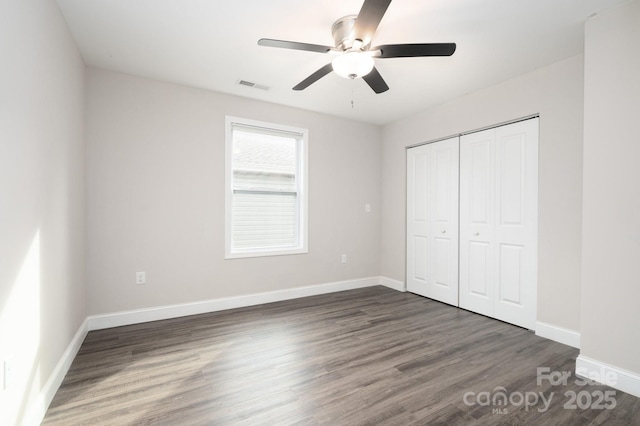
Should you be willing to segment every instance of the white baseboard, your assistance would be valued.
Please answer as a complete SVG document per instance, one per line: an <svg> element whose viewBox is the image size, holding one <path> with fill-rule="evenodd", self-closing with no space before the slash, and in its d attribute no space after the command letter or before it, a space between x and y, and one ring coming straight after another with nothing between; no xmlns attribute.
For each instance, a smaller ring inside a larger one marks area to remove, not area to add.
<svg viewBox="0 0 640 426"><path fill-rule="evenodd" d="M373 286L382 284L380 276L308 286L255 294L172 305L126 311L107 314L88 316L89 330L96 330L134 324L193 315L230 309L250 306L298 298Z"/></svg>
<svg viewBox="0 0 640 426"><path fill-rule="evenodd" d="M88 332L88 319L85 319L72 339L44 386L38 395L34 403L31 405L26 418L24 424L29 425L40 425L52 400L63 381Z"/></svg>
<svg viewBox="0 0 640 426"><path fill-rule="evenodd" d="M576 331L550 324L538 321L536 324L535 334L542 337L567 345L580 349L580 333Z"/></svg>
<svg viewBox="0 0 640 426"><path fill-rule="evenodd" d="M398 281L387 277L381 276L380 279L379 283L382 285L400 292L406 292L406 286L404 282Z"/></svg>
<svg viewBox="0 0 640 426"><path fill-rule="evenodd" d="M576 375L587 378L640 398L640 375L607 364L587 357L579 354L576 361Z"/></svg>

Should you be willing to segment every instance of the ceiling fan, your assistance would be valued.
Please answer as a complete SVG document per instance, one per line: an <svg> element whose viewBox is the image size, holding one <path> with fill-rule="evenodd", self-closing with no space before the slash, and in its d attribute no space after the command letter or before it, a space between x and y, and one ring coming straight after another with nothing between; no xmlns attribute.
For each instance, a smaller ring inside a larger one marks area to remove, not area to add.
<svg viewBox="0 0 640 426"><path fill-rule="evenodd" d="M374 58L383 59L391 58L408 57L451 56L456 50L456 43L431 43L397 44L382 45L371 47L371 42L379 24L392 0L365 0L358 15L349 15L339 19L333 24L331 30L336 47L289 41L261 38L257 45L323 53L331 53L336 55L332 62L324 66L295 86L292 90L302 90L308 87L332 71L343 77L351 79L361 78L378 94L389 90L388 86L374 65Z"/></svg>

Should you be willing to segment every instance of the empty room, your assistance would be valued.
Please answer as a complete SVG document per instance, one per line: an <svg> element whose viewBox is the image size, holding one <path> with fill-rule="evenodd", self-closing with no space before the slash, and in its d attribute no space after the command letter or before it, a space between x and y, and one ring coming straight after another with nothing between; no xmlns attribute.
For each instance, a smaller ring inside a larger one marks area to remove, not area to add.
<svg viewBox="0 0 640 426"><path fill-rule="evenodd" d="M329 0L325 1L101 0L1 0L0 15L0 425L468 425L640 425L640 138L629 132L640 112L640 0Z"/></svg>

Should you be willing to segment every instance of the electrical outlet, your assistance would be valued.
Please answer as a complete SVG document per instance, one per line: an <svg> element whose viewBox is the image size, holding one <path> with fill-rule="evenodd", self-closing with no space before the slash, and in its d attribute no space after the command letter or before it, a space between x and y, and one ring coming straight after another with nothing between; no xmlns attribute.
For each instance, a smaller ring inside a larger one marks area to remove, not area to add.
<svg viewBox="0 0 640 426"><path fill-rule="evenodd" d="M365 211L366 213L370 213L371 211L371 206L368 202L366 205L365 203Z"/></svg>
<svg viewBox="0 0 640 426"><path fill-rule="evenodd" d="M146 273L144 272L137 272L136 275L136 284L140 285L141 284L145 284L146 282Z"/></svg>
<svg viewBox="0 0 640 426"><path fill-rule="evenodd" d="M341 259L341 263L347 263L347 256L346 254L342 254Z"/></svg>

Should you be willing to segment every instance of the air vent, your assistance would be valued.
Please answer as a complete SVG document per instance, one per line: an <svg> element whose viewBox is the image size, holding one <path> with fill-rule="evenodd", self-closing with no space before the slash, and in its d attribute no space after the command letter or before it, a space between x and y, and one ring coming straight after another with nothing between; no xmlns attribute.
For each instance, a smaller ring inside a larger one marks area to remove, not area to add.
<svg viewBox="0 0 640 426"><path fill-rule="evenodd" d="M253 88L265 91L269 90L269 87L264 85L260 85L249 81L243 80L239 80L237 84L244 86Z"/></svg>

